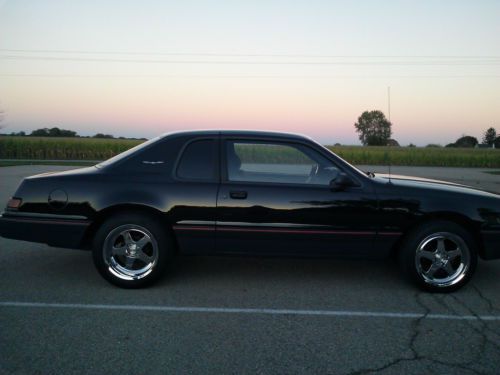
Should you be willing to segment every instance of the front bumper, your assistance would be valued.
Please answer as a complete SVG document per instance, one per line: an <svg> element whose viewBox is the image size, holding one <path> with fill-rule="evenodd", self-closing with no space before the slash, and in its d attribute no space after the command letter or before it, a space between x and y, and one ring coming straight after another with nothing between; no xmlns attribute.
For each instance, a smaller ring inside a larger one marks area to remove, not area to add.
<svg viewBox="0 0 500 375"><path fill-rule="evenodd" d="M0 236L11 239L33 242L44 243L54 247L77 248L81 248L85 234L91 222L84 220L78 220L72 219L17 215L13 213L5 213L0 216Z"/></svg>
<svg viewBox="0 0 500 375"><path fill-rule="evenodd" d="M490 230L492 231L483 230L481 233L483 245L483 251L482 258L486 260L500 259L500 230Z"/></svg>

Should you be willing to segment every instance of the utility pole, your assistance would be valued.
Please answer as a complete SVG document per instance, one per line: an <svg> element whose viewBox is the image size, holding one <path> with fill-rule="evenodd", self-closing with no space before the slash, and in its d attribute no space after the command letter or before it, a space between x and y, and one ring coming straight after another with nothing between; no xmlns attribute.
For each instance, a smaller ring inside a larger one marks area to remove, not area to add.
<svg viewBox="0 0 500 375"><path fill-rule="evenodd" d="M391 115L390 98L390 86L388 86L388 92L387 90L388 96L388 119L390 123L391 120Z"/></svg>

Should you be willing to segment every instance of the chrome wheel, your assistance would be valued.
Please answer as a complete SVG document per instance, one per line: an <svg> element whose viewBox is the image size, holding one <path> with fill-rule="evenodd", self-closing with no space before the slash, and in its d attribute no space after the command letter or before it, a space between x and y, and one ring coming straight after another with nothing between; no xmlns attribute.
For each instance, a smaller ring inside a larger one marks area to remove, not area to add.
<svg viewBox="0 0 500 375"><path fill-rule="evenodd" d="M107 236L103 245L103 251L104 261L113 275L124 280L135 280L143 278L150 274L158 261L158 244L152 233L145 228L138 225L130 224L126 224L113 229Z"/></svg>
<svg viewBox="0 0 500 375"><path fill-rule="evenodd" d="M415 255L416 270L426 283L439 287L445 287L454 285L460 282L466 275L470 267L471 257L469 248L462 238L452 233L446 232L440 232L429 235L419 243Z"/></svg>

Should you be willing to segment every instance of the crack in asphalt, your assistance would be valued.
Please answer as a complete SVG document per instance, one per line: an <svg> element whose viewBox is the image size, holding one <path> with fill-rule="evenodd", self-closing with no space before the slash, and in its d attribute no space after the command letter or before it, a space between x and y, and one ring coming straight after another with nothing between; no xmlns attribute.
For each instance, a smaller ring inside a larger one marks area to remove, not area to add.
<svg viewBox="0 0 500 375"><path fill-rule="evenodd" d="M500 335L491 328L486 321L483 320L466 302L461 300L455 295L450 295L450 298L455 301L464 308L472 315L476 316L477 320L473 322L466 322L466 324L480 336L484 342L483 349L486 347L486 343L490 343L492 345L498 350L500 350ZM490 339L487 335L489 332L492 336L496 336L496 340ZM478 324L482 327L479 329L474 325ZM450 311L456 311L450 307L449 308ZM482 294L477 294L481 296Z"/></svg>
<svg viewBox="0 0 500 375"><path fill-rule="evenodd" d="M438 365L447 367L461 374L469 373L473 374L482 375L486 373L472 367L479 362L484 357L488 343L498 350L500 350L499 344L487 336L487 333L491 333L497 336L496 332L492 331L486 322L472 309L463 301L454 295L448 295L451 298L477 318L477 321L469 321L465 323L480 337L480 345L472 359L464 362L453 362L445 361L427 356L420 353L416 346L417 340L422 333L422 323L431 312L431 310L422 300L422 295L427 295L427 293L415 293L415 302L424 310L424 314L420 317L414 320L408 346L411 353L410 357L403 355L379 367L360 369L348 373L345 375L364 375L381 373L399 364L407 362L419 362L423 363L428 362L426 374L443 373L431 365ZM457 310L450 306L445 300L448 296L442 296L432 295L435 301L452 313L457 314ZM487 303L490 311L497 310L491 301L485 297L483 293L474 285L473 289L480 298ZM476 327L479 321L481 328Z"/></svg>
<svg viewBox="0 0 500 375"><path fill-rule="evenodd" d="M423 319L425 319L430 312L430 310L420 302L420 293L418 293L414 296L417 302L420 306L424 308L424 314L420 317L415 319L412 325L412 333L410 337L409 344L409 348L413 355L409 358L405 357L400 357L393 360L380 367L363 369L354 371L347 374L348 375L363 375L367 374L380 372L385 370L400 363L407 361L413 361L422 359L415 348L415 343L417 339L420 332L419 328L421 323Z"/></svg>
<svg viewBox="0 0 500 375"><path fill-rule="evenodd" d="M499 312L500 310L499 308L495 307L492 301L493 300L491 300L485 296L477 286L473 284L471 284L471 286L476 292L480 298L481 299L487 304L490 312Z"/></svg>

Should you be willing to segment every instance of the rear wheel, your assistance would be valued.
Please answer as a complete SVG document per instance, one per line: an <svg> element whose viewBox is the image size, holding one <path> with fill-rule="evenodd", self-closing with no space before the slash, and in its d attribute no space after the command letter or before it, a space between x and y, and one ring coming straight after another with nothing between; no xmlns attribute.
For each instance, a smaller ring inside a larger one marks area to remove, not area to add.
<svg viewBox="0 0 500 375"><path fill-rule="evenodd" d="M96 234L93 250L93 257L94 263L100 274L107 280L115 285L126 288L137 288L149 285L160 277L165 269L173 250L170 238L156 221L144 215L126 214L114 216L103 223Z"/></svg>
<svg viewBox="0 0 500 375"><path fill-rule="evenodd" d="M477 263L477 253L475 241L467 231L455 223L443 221L434 221L422 225L408 235L399 254L399 259L401 267L406 274L423 289L434 292L450 292L458 289L467 283L474 273Z"/></svg>

